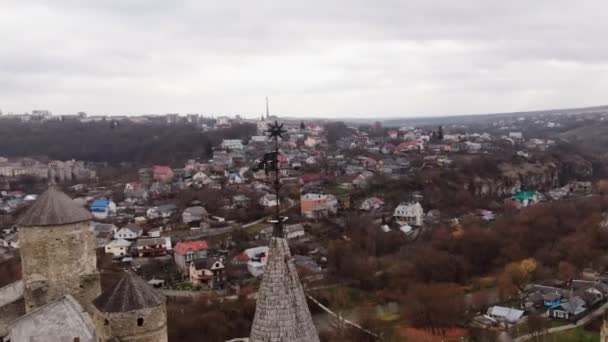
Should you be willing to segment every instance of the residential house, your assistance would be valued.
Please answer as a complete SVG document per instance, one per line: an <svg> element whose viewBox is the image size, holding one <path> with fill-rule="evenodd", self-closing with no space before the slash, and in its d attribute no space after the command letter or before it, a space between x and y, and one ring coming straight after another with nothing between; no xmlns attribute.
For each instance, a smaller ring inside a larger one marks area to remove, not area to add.
<svg viewBox="0 0 608 342"><path fill-rule="evenodd" d="M226 278L225 271L225 267L221 258L206 258L204 259L198 259L194 260L189 263L189 276L190 280L193 285L199 285L204 284L211 289L224 289Z"/></svg>
<svg viewBox="0 0 608 342"><path fill-rule="evenodd" d="M171 191L171 187L169 184L165 184L160 182L155 182L150 186L149 193L154 196L158 196L172 192Z"/></svg>
<svg viewBox="0 0 608 342"><path fill-rule="evenodd" d="M98 219L105 219L110 216L115 214L117 209L116 204L112 201L104 198L100 198L93 201L90 206L90 210L93 216Z"/></svg>
<svg viewBox="0 0 608 342"><path fill-rule="evenodd" d="M177 206L172 203L168 203L170 204L165 204L154 207L149 208L146 212L146 216L150 219L164 218L168 218L175 214L177 211Z"/></svg>
<svg viewBox="0 0 608 342"><path fill-rule="evenodd" d="M161 238L142 238L138 239L135 243L135 253L140 257L150 257L166 255L171 249L171 241L169 237Z"/></svg>
<svg viewBox="0 0 608 342"><path fill-rule="evenodd" d="M171 167L167 166L155 165L153 168L153 179L159 182L164 183L168 183L172 181L174 176L174 173Z"/></svg>
<svg viewBox="0 0 608 342"><path fill-rule="evenodd" d="M396 147L394 144L390 143L385 143L387 144L384 144L381 150L381 153L384 154L393 154L396 149Z"/></svg>
<svg viewBox="0 0 608 342"><path fill-rule="evenodd" d="M156 227L158 228L154 228L148 231L147 234L148 237L161 237L162 231L163 231L163 227Z"/></svg>
<svg viewBox="0 0 608 342"><path fill-rule="evenodd" d="M189 207L184 210L182 214L182 221L184 224L188 224L192 222L199 222L208 219L209 215L207 211L204 207L200 206L192 206L194 207Z"/></svg>
<svg viewBox="0 0 608 342"><path fill-rule="evenodd" d="M245 208L249 206L251 201L249 197L246 196L241 194L242 195L236 195L232 197L232 202L234 207L241 208Z"/></svg>
<svg viewBox="0 0 608 342"><path fill-rule="evenodd" d="M313 218L317 218L326 217L331 214L336 214L338 210L338 202L337 198L333 195L329 194L322 194L308 193L300 197L301 214L305 217L315 219Z"/></svg>
<svg viewBox="0 0 608 342"><path fill-rule="evenodd" d="M192 180L193 184L201 186L207 186L211 185L216 182L210 178L207 174L201 171L199 171L192 176Z"/></svg>
<svg viewBox="0 0 608 342"><path fill-rule="evenodd" d="M195 240L193 241L185 241L179 242L175 245L174 250L174 260L177 267L181 272L185 274L188 272L189 264L191 262L198 259L202 259L207 257L208 243L204 240Z"/></svg>
<svg viewBox="0 0 608 342"><path fill-rule="evenodd" d="M11 233L5 234L0 234L0 246L4 247L8 247L18 249L20 246L19 242L18 235L15 231Z"/></svg>
<svg viewBox="0 0 608 342"><path fill-rule="evenodd" d="M414 202L416 203L401 204L395 208L393 217L394 216L396 220L400 222L404 222L410 225L421 226L423 222L424 212L422 207L419 202Z"/></svg>
<svg viewBox="0 0 608 342"><path fill-rule="evenodd" d="M300 177L300 184L304 186L305 185L311 185L316 186L322 184L323 180L323 176L320 174L305 174Z"/></svg>
<svg viewBox="0 0 608 342"><path fill-rule="evenodd" d="M260 205L267 208L272 207L274 207L278 205L278 201L276 195L274 194L265 194L264 196L260 197L259 202Z"/></svg>
<svg viewBox="0 0 608 342"><path fill-rule="evenodd" d="M395 148L395 152L404 153L406 153L414 151L419 151L423 149L423 143L419 141L406 141L401 143Z"/></svg>
<svg viewBox="0 0 608 342"><path fill-rule="evenodd" d="M316 136L308 136L306 140L304 141L304 145L308 148L313 148L322 143L322 139Z"/></svg>
<svg viewBox="0 0 608 342"><path fill-rule="evenodd" d="M224 139L221 144L221 148L227 150L243 150L244 147L241 139Z"/></svg>
<svg viewBox="0 0 608 342"><path fill-rule="evenodd" d="M257 136L252 136L250 140L250 143L268 143L269 141L268 137L264 135L261 135Z"/></svg>
<svg viewBox="0 0 608 342"><path fill-rule="evenodd" d="M269 250L269 246L261 246L247 249L236 258L238 263L246 263L248 271L252 276L257 277L263 274L266 264Z"/></svg>
<svg viewBox="0 0 608 342"><path fill-rule="evenodd" d="M360 206L360 210L367 211L371 211L380 209L384 206L384 202L381 198L377 197L371 197L366 199L362 202Z"/></svg>
<svg viewBox="0 0 608 342"><path fill-rule="evenodd" d="M114 235L114 239L119 239L134 240L138 238L143 235L143 228L135 224L130 224L124 227L123 227L116 231Z"/></svg>
<svg viewBox="0 0 608 342"><path fill-rule="evenodd" d="M128 255L129 249L132 243L124 239L116 239L118 240L113 240L108 243L104 246L104 250L106 254L112 254L114 258L120 258Z"/></svg>
<svg viewBox="0 0 608 342"><path fill-rule="evenodd" d="M513 199L520 203L522 207L526 207L529 205L538 203L542 199L542 195L539 192L535 191L518 191L513 197Z"/></svg>
<svg viewBox="0 0 608 342"><path fill-rule="evenodd" d="M520 321L523 317L525 312L524 311L508 307L496 306L488 308L487 313L488 316L501 322L511 324L515 324Z"/></svg>
<svg viewBox="0 0 608 342"><path fill-rule="evenodd" d="M144 186L142 182L130 182L125 184L124 191L125 193L130 191L134 191L138 189L143 188Z"/></svg>
<svg viewBox="0 0 608 342"><path fill-rule="evenodd" d="M581 317L586 313L587 309L585 301L581 297L577 296L573 296L555 306L551 307L546 311L549 317L562 319L575 321Z"/></svg>
<svg viewBox="0 0 608 342"><path fill-rule="evenodd" d="M483 144L474 142L467 141L462 144L462 145L464 149L465 150L470 153L475 153L479 152L482 148L482 145Z"/></svg>
<svg viewBox="0 0 608 342"><path fill-rule="evenodd" d="M389 130L388 133L389 138L393 139L397 139L399 134L400 133L396 130Z"/></svg>
<svg viewBox="0 0 608 342"><path fill-rule="evenodd" d="M371 179L374 175L374 173L370 171L365 171L363 172L357 176L355 178L352 182L353 186L357 188L366 188L368 185Z"/></svg>
<svg viewBox="0 0 608 342"><path fill-rule="evenodd" d="M96 240L96 244L98 248L102 248L113 239L115 234L119 230L114 224L95 222L92 223Z"/></svg>
<svg viewBox="0 0 608 342"><path fill-rule="evenodd" d="M226 176L228 184L243 184L245 181L243 177L240 173L236 172L227 172Z"/></svg>

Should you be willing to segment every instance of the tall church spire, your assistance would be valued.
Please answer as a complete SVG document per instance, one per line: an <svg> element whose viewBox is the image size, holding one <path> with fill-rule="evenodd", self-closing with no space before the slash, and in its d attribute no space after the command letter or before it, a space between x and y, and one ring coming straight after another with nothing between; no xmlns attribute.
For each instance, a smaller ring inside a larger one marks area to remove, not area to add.
<svg viewBox="0 0 608 342"><path fill-rule="evenodd" d="M270 117L269 112L269 104L268 97L266 97L266 118L268 121Z"/></svg>
<svg viewBox="0 0 608 342"><path fill-rule="evenodd" d="M286 218L280 216L279 202L280 182L280 170L278 160L278 141L286 131L277 122L269 125L267 133L275 142L274 151L265 155L263 163L266 172L275 171L275 188L277 199L275 218L271 221L274 225L273 236L270 242L269 254L262 281L258 294L255 315L250 336L251 342L318 342L319 340L295 266L287 241L284 236L282 224Z"/></svg>

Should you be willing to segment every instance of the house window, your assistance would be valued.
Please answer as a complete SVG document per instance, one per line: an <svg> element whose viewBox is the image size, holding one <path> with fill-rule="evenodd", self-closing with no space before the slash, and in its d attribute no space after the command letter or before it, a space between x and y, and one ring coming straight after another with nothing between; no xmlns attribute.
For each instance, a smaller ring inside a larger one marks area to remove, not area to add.
<svg viewBox="0 0 608 342"><path fill-rule="evenodd" d="M138 326L142 326L144 322L144 319L140 317L140 318L137 319L137 324Z"/></svg>

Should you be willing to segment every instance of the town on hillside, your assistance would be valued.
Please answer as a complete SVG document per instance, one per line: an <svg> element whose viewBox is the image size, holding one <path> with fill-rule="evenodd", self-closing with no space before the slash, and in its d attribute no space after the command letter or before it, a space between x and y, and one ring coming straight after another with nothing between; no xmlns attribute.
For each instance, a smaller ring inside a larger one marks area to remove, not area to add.
<svg viewBox="0 0 608 342"><path fill-rule="evenodd" d="M428 122L302 120L265 115L253 120L234 116L168 115L124 116L52 115L48 110L0 117L0 336L11 342L25 341L39 320L58 315L71 323L49 329L77 334L73 341L149 340L156 341L246 341L541 341L540 337L556 337L555 341L591 341L608 331L602 320L608 305L608 168L607 149L608 108L486 116L473 121L457 118ZM269 136L269 127L281 128L281 135ZM37 137L21 133L35 128Z"/></svg>

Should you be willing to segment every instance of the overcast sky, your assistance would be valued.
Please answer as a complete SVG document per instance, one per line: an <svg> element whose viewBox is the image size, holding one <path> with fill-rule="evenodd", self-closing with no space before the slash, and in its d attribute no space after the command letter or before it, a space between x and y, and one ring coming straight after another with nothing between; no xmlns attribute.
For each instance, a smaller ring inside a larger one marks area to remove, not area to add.
<svg viewBox="0 0 608 342"><path fill-rule="evenodd" d="M348 0L264 1L142 0L0 0L0 107L5 113L47 109L54 113L133 114L178 112L183 113L260 115L264 110L264 96L270 96L271 112L287 115L326 117L388 117L501 112L608 104L608 32L608 1L536 0L414 1Z"/></svg>

